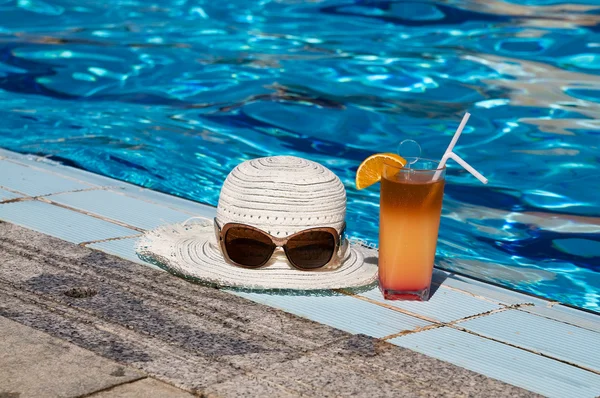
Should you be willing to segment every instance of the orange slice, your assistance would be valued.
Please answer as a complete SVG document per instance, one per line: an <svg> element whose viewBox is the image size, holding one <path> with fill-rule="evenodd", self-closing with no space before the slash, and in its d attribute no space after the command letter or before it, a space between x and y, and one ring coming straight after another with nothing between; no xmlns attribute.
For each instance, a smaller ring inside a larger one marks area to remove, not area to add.
<svg viewBox="0 0 600 398"><path fill-rule="evenodd" d="M370 186L380 181L382 177L384 163L398 168L402 168L407 163L405 159L398 155L393 153L379 153L371 156L364 160L358 168L356 175L356 188L360 190Z"/></svg>

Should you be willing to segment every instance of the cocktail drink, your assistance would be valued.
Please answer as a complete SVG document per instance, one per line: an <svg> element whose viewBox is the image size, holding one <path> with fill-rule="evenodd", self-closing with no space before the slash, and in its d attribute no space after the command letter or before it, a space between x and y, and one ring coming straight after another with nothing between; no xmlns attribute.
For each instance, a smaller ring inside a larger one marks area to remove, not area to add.
<svg viewBox="0 0 600 398"><path fill-rule="evenodd" d="M420 158L421 148L414 140L405 140L400 143L398 151L402 154L408 152L416 153L413 158L406 158L394 153L378 153L370 156L359 165L356 174L356 189L361 190L381 181L380 198L379 243L379 285L385 299L428 300L433 270L441 213L447 160L451 158L485 185L489 180L454 152L454 148L470 116L466 112L440 162Z"/></svg>
<svg viewBox="0 0 600 398"><path fill-rule="evenodd" d="M441 215L445 176L445 166L439 166L439 162L424 159L420 159L409 166L402 167L398 165L384 164L381 179L380 203L379 258L379 285L385 299L428 300Z"/></svg>

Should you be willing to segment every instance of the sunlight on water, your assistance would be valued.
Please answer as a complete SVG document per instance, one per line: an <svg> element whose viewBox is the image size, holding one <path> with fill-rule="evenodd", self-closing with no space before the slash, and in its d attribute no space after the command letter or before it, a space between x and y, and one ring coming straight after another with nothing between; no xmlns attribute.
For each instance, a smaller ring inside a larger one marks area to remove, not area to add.
<svg viewBox="0 0 600 398"><path fill-rule="evenodd" d="M472 114L455 151L491 180L485 187L456 164L449 164L437 266L594 311L600 311L600 150L600 4L595 0L568 2L553 0L504 1L446 0L437 2L281 0L242 1L134 0L0 0L0 146L16 151L48 155L72 165L148 187L216 205L221 183L230 169L243 160L273 154L299 155L325 164L340 177L348 189L348 224L350 235L377 242L378 189L354 190L354 173L360 161L375 152L388 152L406 138L419 142L425 158L440 158L465 111Z"/></svg>

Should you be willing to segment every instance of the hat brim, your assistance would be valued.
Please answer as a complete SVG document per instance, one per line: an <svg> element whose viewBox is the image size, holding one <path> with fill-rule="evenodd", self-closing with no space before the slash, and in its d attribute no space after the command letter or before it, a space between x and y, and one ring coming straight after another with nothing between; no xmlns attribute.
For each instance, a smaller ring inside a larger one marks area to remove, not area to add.
<svg viewBox="0 0 600 398"><path fill-rule="evenodd" d="M230 264L225 261L217 244L212 219L190 224L174 224L162 227L146 232L138 242L137 251L140 257L151 260L166 269L180 276L196 279L202 282L218 286L260 290L273 289L300 290L314 290L362 287L373 283L377 277L377 265L373 262L365 262L364 251L355 245L350 245L340 266L332 270L310 271L295 270L282 256L277 256L265 266L258 269L248 269Z"/></svg>

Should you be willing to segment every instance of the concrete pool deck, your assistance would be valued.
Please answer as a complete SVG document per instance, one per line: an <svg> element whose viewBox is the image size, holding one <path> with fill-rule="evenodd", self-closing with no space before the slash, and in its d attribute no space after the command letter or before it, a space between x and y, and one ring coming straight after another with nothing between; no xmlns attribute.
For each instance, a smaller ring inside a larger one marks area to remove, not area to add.
<svg viewBox="0 0 600 398"><path fill-rule="evenodd" d="M134 251L135 240L145 231L166 223L180 222L192 216L213 217L213 208L37 158L0 150L0 219L7 222L0 226L0 315L14 321L85 349L102 358L125 366L124 373L132 371L131 385L147 379L144 383L165 382L194 393L214 396L253 395L358 395L385 396L394 394L417 395L528 396L524 391L496 380L550 397L595 397L600 395L600 316L437 270L437 289L429 303L383 301L377 289L358 294L333 293L329 296L291 296L219 290L196 285L170 275L137 258Z"/></svg>
<svg viewBox="0 0 600 398"><path fill-rule="evenodd" d="M241 298L220 290L197 285L156 270L7 223L0 223L0 317L0 331L3 337L0 347L0 392L21 393L20 397L79 396L130 384L131 390L138 379L157 384L165 391L170 384L193 394L216 397L259 396L287 397L308 396L457 396L533 397L535 394L437 359L364 335L355 335ZM32 334L24 328L38 329ZM152 396L164 397L156 390Z"/></svg>

